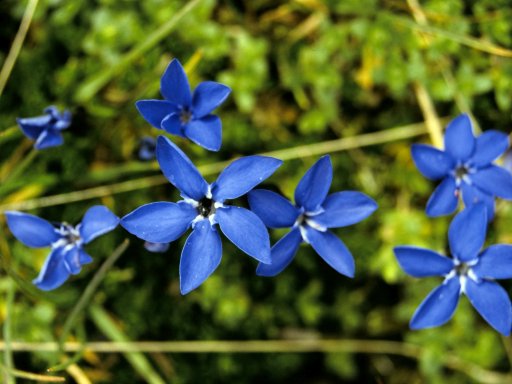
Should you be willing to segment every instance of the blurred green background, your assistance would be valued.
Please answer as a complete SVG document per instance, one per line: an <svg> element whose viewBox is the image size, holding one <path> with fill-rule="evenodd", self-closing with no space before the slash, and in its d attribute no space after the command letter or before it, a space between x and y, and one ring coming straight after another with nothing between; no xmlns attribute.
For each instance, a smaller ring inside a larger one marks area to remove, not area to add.
<svg viewBox="0 0 512 384"><path fill-rule="evenodd" d="M464 111L474 116L477 129L511 130L512 105L512 4L507 0L379 0L303 0L287 1L143 0L40 0L17 60L0 99L0 210L19 209L56 221L78 222L89 205L104 204L121 216L151 201L176 201L179 193L161 177L156 163L140 162L136 155L140 137L162 133L146 123L133 106L137 99L159 98L159 78L172 57L185 64L192 87L205 80L224 82L234 91L217 113L223 120L223 147L214 154L178 137L171 137L198 165L206 165L240 156L316 144L314 156L309 147L280 153L289 160L263 185L291 197L298 180L323 152L330 152L335 169L332 190L360 190L377 200L380 210L362 223L335 231L351 250L356 261L356 278L350 279L333 272L309 247L302 246L294 262L276 278L255 277L256 262L225 241L221 267L198 289L186 296L179 295L178 266L184 239L176 241L165 254L152 254L143 249L142 242L119 229L86 247L96 261L55 292L41 293L30 287L49 250L31 250L14 240L2 221L0 245L4 270L0 279L0 317L5 338L23 342L57 341L74 306L102 263L127 236L132 243L108 273L75 324L69 340L106 341L120 338L135 341L254 340L292 340L355 339L352 344L339 341L339 352L283 353L152 353L126 356L121 353L100 354L86 351L76 364L56 373L78 383L417 383L511 382L512 343L491 329L463 297L453 320L441 328L411 332L407 324L414 310L440 279L411 279L400 270L391 249L398 244L418 245L445 252L448 218L428 219L423 210L434 185L421 176L410 159L411 142L431 143L447 121ZM63 146L39 152L31 163L22 164L32 145L15 129L15 118L38 115L50 103L72 110L74 118ZM0 1L0 63L4 63L28 3L24 1ZM62 354L39 351L14 352L15 368L38 373L67 359ZM488 243L511 243L512 210L508 202L499 202L497 217L489 228ZM7 177L21 163L24 168L18 176ZM271 232L272 243L284 232ZM366 146L368 137L376 138L377 144ZM502 284L511 293L512 283ZM214 170L206 178L215 180ZM334 150L327 146L334 139Z"/></svg>

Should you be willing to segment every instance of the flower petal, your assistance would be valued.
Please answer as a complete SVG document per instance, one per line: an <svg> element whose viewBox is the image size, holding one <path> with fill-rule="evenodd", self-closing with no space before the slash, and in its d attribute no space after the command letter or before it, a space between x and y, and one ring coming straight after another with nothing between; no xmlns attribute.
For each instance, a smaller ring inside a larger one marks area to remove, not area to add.
<svg viewBox="0 0 512 384"><path fill-rule="evenodd" d="M473 272L480 278L503 279L507 279L512 278L512 245L504 244L496 244L498 245L493 245L487 248L480 254L478 263L472 267Z"/></svg>
<svg viewBox="0 0 512 384"><path fill-rule="evenodd" d="M75 275L79 273L82 269L82 265L87 264L92 262L93 260L90 255L89 255L80 247L75 246L70 249L63 249L63 263L65 267L69 273Z"/></svg>
<svg viewBox="0 0 512 384"><path fill-rule="evenodd" d="M278 194L269 190L257 189L249 192L248 197L249 205L251 209L263 222L267 227L274 228L281 228L292 227L297 219L300 213L296 207L292 205L290 201Z"/></svg>
<svg viewBox="0 0 512 384"><path fill-rule="evenodd" d="M175 104L165 100L140 100L135 103L137 109L144 119L148 122L154 127L158 129L162 129L162 120L167 116L172 113L176 113L178 109Z"/></svg>
<svg viewBox="0 0 512 384"><path fill-rule="evenodd" d="M59 116L53 127L54 129L59 130L63 130L68 128L71 123L71 118L72 116L70 111L66 110L61 114L59 114Z"/></svg>
<svg viewBox="0 0 512 384"><path fill-rule="evenodd" d="M453 256L461 261L468 261L476 259L479 251L482 247L485 241L487 226L487 214L484 204L478 203L468 208L457 214L450 224L448 234L450 248Z"/></svg>
<svg viewBox="0 0 512 384"><path fill-rule="evenodd" d="M506 336L510 334L512 323L512 306L507 293L500 285L495 282L483 280L477 283L468 278L466 281L466 294L472 305L487 322L495 329L502 334Z"/></svg>
<svg viewBox="0 0 512 384"><path fill-rule="evenodd" d="M182 196L191 198L197 201L201 200L208 193L208 185L197 169L188 157L173 143L167 137L159 136L157 140L156 156L161 169L166 178L176 187L180 190Z"/></svg>
<svg viewBox="0 0 512 384"><path fill-rule="evenodd" d="M195 224L194 229L188 238L183 249L180 262L180 287L181 293L183 296L199 286L213 273L220 263L222 255L222 245L220 237L216 229L211 227L209 220L201 220Z"/></svg>
<svg viewBox="0 0 512 384"><path fill-rule="evenodd" d="M281 166L283 162L281 160L270 157L254 155L256 156L248 156L240 158L234 161L224 169L212 186L212 194L215 201L221 202L227 199L234 199L243 195L274 173L277 168Z"/></svg>
<svg viewBox="0 0 512 384"><path fill-rule="evenodd" d="M7 224L10 230L17 239L27 246L36 248L49 246L54 242L60 239L60 236L52 224L43 219L33 215L15 211L7 211L5 213L7 220Z"/></svg>
<svg viewBox="0 0 512 384"><path fill-rule="evenodd" d="M51 120L51 116L47 115L35 117L29 118L17 118L16 120L20 128L25 135L32 140L36 140L41 133L47 126Z"/></svg>
<svg viewBox="0 0 512 384"><path fill-rule="evenodd" d="M304 207L307 212L312 212L316 211L325 199L328 193L332 180L332 166L330 156L327 155L320 158L305 174L300 181L295 191L295 201L298 206Z"/></svg>
<svg viewBox="0 0 512 384"><path fill-rule="evenodd" d="M199 84L194 91L192 102L192 109L194 118L199 119L209 114L221 104L222 104L229 95L231 91L231 89L225 85L211 81L206 81Z"/></svg>
<svg viewBox="0 0 512 384"><path fill-rule="evenodd" d="M194 119L184 126L184 134L191 140L202 147L211 151L217 151L220 149L222 142L222 126L220 118L218 116L208 115L198 120Z"/></svg>
<svg viewBox="0 0 512 384"><path fill-rule="evenodd" d="M191 95L189 83L185 72L181 64L177 59L173 59L166 69L161 79L161 85L160 90L165 99L176 104L184 106L189 106L191 103Z"/></svg>
<svg viewBox="0 0 512 384"><path fill-rule="evenodd" d="M270 242L267 230L262 221L252 212L244 208L233 206L218 208L215 215L217 221L224 235L235 245L244 252L261 262L269 264L271 262L270 253Z"/></svg>
<svg viewBox="0 0 512 384"><path fill-rule="evenodd" d="M88 209L83 218L79 230L82 238L85 244L102 235L116 228L119 223L119 218L106 207L101 205L95 206Z"/></svg>
<svg viewBox="0 0 512 384"><path fill-rule="evenodd" d="M121 219L121 224L127 231L144 240L156 243L166 243L174 241L182 235L189 227L191 223L198 213L195 208L186 203L156 202L141 206Z"/></svg>
<svg viewBox="0 0 512 384"><path fill-rule="evenodd" d="M305 226L307 241L313 248L333 269L342 274L349 277L353 277L355 273L355 265L354 260L350 252L343 242L335 235L330 231L321 232L308 226Z"/></svg>
<svg viewBox="0 0 512 384"><path fill-rule="evenodd" d="M394 248L394 252L401 267L406 273L414 277L442 276L447 274L454 268L454 264L452 260L431 250L412 246L399 246Z"/></svg>
<svg viewBox="0 0 512 384"><path fill-rule="evenodd" d="M34 147L39 150L48 148L56 146L62 145L64 141L62 134L57 130L49 129L44 131L43 131L36 141Z"/></svg>
<svg viewBox="0 0 512 384"><path fill-rule="evenodd" d="M183 126L179 113L173 113L168 115L162 120L161 125L162 129L171 134L176 135L181 137L185 137L184 133Z"/></svg>
<svg viewBox="0 0 512 384"><path fill-rule="evenodd" d="M443 284L434 289L420 305L415 312L410 322L410 329L420 329L434 327L442 325L451 319L454 313L458 303L460 294L460 283L458 277L453 277L443 282Z"/></svg>
<svg viewBox="0 0 512 384"><path fill-rule="evenodd" d="M162 253L166 252L169 248L170 247L170 243L159 243L147 242L147 240L144 244L145 249L149 251L149 252L158 253Z"/></svg>
<svg viewBox="0 0 512 384"><path fill-rule="evenodd" d="M512 199L512 174L503 168L492 164L491 166L481 169L470 175L471 181L482 190L492 195L500 197L504 199Z"/></svg>
<svg viewBox="0 0 512 384"><path fill-rule="evenodd" d="M473 134L472 123L468 115L466 114L461 114L450 122L446 129L444 138L445 150L453 159L464 161L470 158L476 146L476 141Z"/></svg>
<svg viewBox="0 0 512 384"><path fill-rule="evenodd" d="M493 130L489 130L484 132L476 138L476 147L473 155L471 161L474 166L481 167L489 164L503 154L509 146L509 140L507 135L501 132Z"/></svg>
<svg viewBox="0 0 512 384"><path fill-rule="evenodd" d="M40 290L48 291L56 288L62 285L68 278L70 274L63 261L64 255L64 247L53 248L48 256L37 278L32 281Z"/></svg>
<svg viewBox="0 0 512 384"><path fill-rule="evenodd" d="M302 240L299 228L297 226L280 239L271 249L271 257L272 263L270 264L259 263L255 273L260 276L271 277L275 276L284 270L292 261Z"/></svg>
<svg viewBox="0 0 512 384"><path fill-rule="evenodd" d="M458 204L458 196L456 193L456 186L454 178L450 177L446 177L436 188L428 200L426 208L426 214L431 217L435 217L444 215L448 215L454 212Z"/></svg>
<svg viewBox="0 0 512 384"><path fill-rule="evenodd" d="M465 207L469 207L475 204L480 202L484 204L487 210L487 217L488 221L492 221L494 217L495 205L494 197L482 191L474 185L469 185L465 182L461 184L462 196L464 203Z"/></svg>
<svg viewBox="0 0 512 384"><path fill-rule="evenodd" d="M343 227L357 223L363 220L372 214L378 207L377 203L372 199L363 193L355 191L344 191L331 194L325 200L322 205L324 212L318 215L311 217L314 221L322 226L329 228Z"/></svg>
<svg viewBox="0 0 512 384"><path fill-rule="evenodd" d="M454 162L451 156L445 152L431 146L422 144L413 144L411 148L412 158L418 169L424 176L432 180L436 180L445 177L454 166Z"/></svg>

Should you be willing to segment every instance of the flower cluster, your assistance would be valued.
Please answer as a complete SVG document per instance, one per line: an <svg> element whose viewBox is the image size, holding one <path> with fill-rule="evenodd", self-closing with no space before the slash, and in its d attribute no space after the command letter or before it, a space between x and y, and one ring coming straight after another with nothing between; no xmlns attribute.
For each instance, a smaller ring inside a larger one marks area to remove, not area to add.
<svg viewBox="0 0 512 384"><path fill-rule="evenodd" d="M186 294L198 287L216 270L222 258L222 244L220 232L239 249L259 262L256 273L262 276L274 276L283 270L292 260L302 242L308 243L330 266L343 275L353 277L355 269L354 259L344 243L329 229L347 226L363 220L374 212L378 204L361 192L350 191L328 194L333 176L330 156L323 156L307 171L297 186L294 205L277 193L266 190L252 190L273 174L284 162L275 158L255 155L237 158L222 171L215 182L208 183L185 153L166 136L161 135L157 139L145 138L141 141L138 155L141 160L152 160L155 156L163 174L180 192L182 199L177 202L153 202L137 208L120 219L102 205L88 210L80 224L73 226L66 223L55 225L35 216L19 212L7 212L8 225L15 237L29 247L51 247L51 251L39 275L33 282L41 289L48 290L59 287L73 274L80 272L82 266L93 261L82 247L98 236L112 230L120 223L127 231L144 240L146 250L153 252L165 252L172 243L191 229L183 248L179 267L181 293ZM188 139L207 150L218 151L222 143L222 126L220 118L211 113L225 101L232 90L225 85L210 81L201 82L192 93L187 77L179 61L175 59L169 65L162 76L160 90L165 100L140 100L135 104L142 117L153 126L168 133ZM45 116L17 120L26 136L36 141L36 150L63 143L60 131L70 125L70 112L59 114L55 107L48 107ZM271 248L268 228L291 228L290 232ZM235 200L248 194L250 209L237 205Z"/></svg>
<svg viewBox="0 0 512 384"><path fill-rule="evenodd" d="M489 130L474 138L471 121L465 113L453 120L447 127L444 139L445 151L427 145L415 144L412 148L412 157L420 172L428 178L434 180L443 179L427 202L426 213L430 216L446 215L455 212L460 196L466 208L455 216L449 227L448 236L452 259L430 250L412 246L399 246L393 249L400 265L405 272L414 277L443 276L444 280L442 284L431 292L415 312L410 323L412 330L438 326L447 322L454 314L460 295L466 295L473 306L491 326L504 335L509 335L512 327L512 305L506 292L495 280L512 278L512 245L494 245L480 251L484 244L488 221L492 220L495 213L494 200L495 196L512 200L512 174L502 167L496 165L492 162L505 152L509 145L507 135L497 131Z"/></svg>
<svg viewBox="0 0 512 384"><path fill-rule="evenodd" d="M156 158L165 177L180 191L182 199L176 203L158 202L141 206L121 219L121 225L131 233L146 241L146 249L157 252L163 252L169 243L181 237L188 229L193 229L185 242L180 261L180 287L183 295L200 286L219 265L222 254L222 245L218 229L237 247L258 261L257 274L267 276L278 274L288 265L295 254L301 241L309 242L327 263L339 272L348 276L354 276L354 261L347 248L328 228L345 226L358 222L371 214L378 207L373 200L359 192L346 192L327 196L332 178L332 168L329 157L322 158L306 173L296 190L297 208L278 194L264 190L252 189L269 177L282 164L282 160L261 156L248 156L235 160L222 172L214 183L208 184L187 156L165 136L159 136L156 146ZM150 124L169 133L188 138L208 150L218 150L221 145L221 123L219 117L209 114L223 102L230 93L230 89L224 85L213 82L201 82L191 96L187 78L181 64L173 59L161 79L161 92L166 100L143 100L136 103L138 110ZM265 225L271 228L293 227L290 233L270 248L270 241ZM240 197L248 193L250 210L227 203Z"/></svg>

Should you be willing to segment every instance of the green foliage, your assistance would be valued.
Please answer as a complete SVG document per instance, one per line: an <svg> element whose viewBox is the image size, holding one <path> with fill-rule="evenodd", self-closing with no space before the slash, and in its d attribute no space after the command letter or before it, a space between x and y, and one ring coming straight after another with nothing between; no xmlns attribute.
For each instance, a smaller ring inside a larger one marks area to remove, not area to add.
<svg viewBox="0 0 512 384"><path fill-rule="evenodd" d="M156 164L139 162L135 155L140 137L160 134L140 117L133 104L138 99L159 98L159 77L173 56L184 64L193 87L205 79L227 83L234 90L228 101L217 111L223 122L223 146L219 153L209 153L180 138L172 137L197 164L209 164L239 156L379 132L425 120L414 88L423 85L441 117L454 115L469 107L484 129L509 130L512 107L512 58L488 52L497 47L512 50L512 11L507 0L450 1L428 0L420 1L428 26L417 20L405 2L313 0L303 1L199 1L172 26L168 24L192 2L184 0L112 1L40 0L32 25L1 99L0 130L14 126L16 117L38 115L50 103L73 110L73 126L64 133L66 146L40 152L21 177L0 185L1 205L90 188L160 174ZM329 339L381 339L411 343L422 348L417 357L397 357L385 350L373 355L348 353L168 354L140 355L130 362L121 354L87 354L78 364L96 382L135 383L148 381L144 374L148 364L169 383L262 383L406 382L467 383L472 369L446 367L446 355L455 355L472 366L504 372L509 366L503 342L463 298L453 320L441 328L410 332L408 322L419 303L440 281L436 278L417 280L404 275L391 252L395 245L418 245L445 252L448 218L428 219L423 210L434 185L420 175L412 163L409 150L411 142L430 141L425 137L331 153L335 170L332 190L360 190L377 199L379 211L362 223L335 231L355 255L357 276L352 280L333 272L310 247L302 246L290 267L276 278L255 277L256 262L226 243L220 268L200 288L184 297L179 294L179 259L184 240L173 243L166 254L149 254L137 238L107 275L92 303L109 315L107 327L118 338L160 341L174 340ZM97 269L127 235L121 228L87 247L95 262L55 292L38 294L26 288L37 274L48 250L32 250L14 241L4 226L0 246L3 266L26 284L18 290L12 312L14 341L56 341L70 312ZM76 201L63 205L38 206L33 212L52 221L78 221L90 204L106 204L120 216L147 202L174 201L178 194L170 184L164 184L90 199L90 191ZM266 187L278 189L290 199L300 178L317 158L299 153L266 182ZM24 2L8 1L1 3L0 64L4 61L24 11ZM0 164L13 169L31 145L18 135L0 137ZM512 207L501 201L490 235L492 242L511 243ZM37 353L14 355L16 368L40 372L59 362L59 354ZM82 327L89 342L109 337L86 311L72 334L77 338ZM9 276L0 277L0 295L5 298ZM8 309L0 299L0 321L6 320ZM286 232L276 230L271 237L273 244Z"/></svg>

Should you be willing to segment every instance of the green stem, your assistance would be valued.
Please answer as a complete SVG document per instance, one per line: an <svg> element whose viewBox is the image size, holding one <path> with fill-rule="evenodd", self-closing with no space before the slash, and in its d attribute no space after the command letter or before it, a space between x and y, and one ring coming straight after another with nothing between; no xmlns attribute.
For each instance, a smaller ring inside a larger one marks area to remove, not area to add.
<svg viewBox="0 0 512 384"><path fill-rule="evenodd" d="M64 323L62 333L59 339L59 344L63 346L69 334L77 319L87 305L89 304L92 297L98 287L103 280L106 274L113 265L126 250L129 244L129 240L125 239L103 263L87 286L83 293Z"/></svg>
<svg viewBox="0 0 512 384"><path fill-rule="evenodd" d="M427 25L422 25L405 17L391 14L387 15L394 20L393 21L406 27L436 36L439 36L456 42L462 45L497 56L512 58L512 50L497 46L484 40L451 32L440 28Z"/></svg>
<svg viewBox="0 0 512 384"><path fill-rule="evenodd" d="M8 283L6 299L6 315L3 326L3 334L5 345L4 355L5 373L5 384L15 384L16 382L15 377L9 372L14 369L14 365L12 352L11 348L12 332L12 317L14 308L15 286L14 282L10 279L8 279Z"/></svg>
<svg viewBox="0 0 512 384"><path fill-rule="evenodd" d="M6 176L2 182L4 185L10 180L14 180L24 172L31 164L37 155L39 151L34 148L32 148L29 153L25 156L24 156L22 161L15 167L13 171Z"/></svg>
<svg viewBox="0 0 512 384"><path fill-rule="evenodd" d="M92 320L101 332L110 339L116 342L130 343L129 339L115 323L106 311L101 307L97 305L92 305L89 310ZM154 369L145 356L139 351L133 349L130 351L126 351L122 352L135 371L150 384L165 384L165 382Z"/></svg>
<svg viewBox="0 0 512 384"><path fill-rule="evenodd" d="M16 125L15 126L11 126L0 132L0 143L4 143L3 142L12 138L21 137L22 135L21 129Z"/></svg>
<svg viewBox="0 0 512 384"><path fill-rule="evenodd" d="M337 339L274 340L227 341L221 340L199 341L188 341L132 342L124 340L127 336L119 336L116 332L120 332L105 311L99 307L93 306L90 311L96 324L101 323L100 329L109 328L108 335L114 342L88 342L85 347L89 351L99 353L123 353L127 354L144 353L302 353L322 352L327 353L357 353L391 355L397 355L419 360L424 354L425 350L420 346L415 344L383 340ZM446 367L465 374L478 382L491 384L506 383L512 382L512 375L493 371L485 369L450 353L446 353L441 356L441 363ZM13 350L18 351L28 351L53 352L59 350L59 345L53 342L41 343L31 343L17 342L12 344ZM64 345L65 351L76 351L84 347L80 343L69 342ZM4 346L0 341L0 351Z"/></svg>
<svg viewBox="0 0 512 384"><path fill-rule="evenodd" d="M427 131L425 123L417 123L367 134L300 146L263 153L262 155L275 157L285 160L295 159L337 152L345 150L402 140L424 135ZM158 175L97 187L24 201L0 205L0 213L9 210L29 210L37 208L59 205L117 194L151 187L168 183L163 176ZM197 167L204 176L220 172L231 161L225 161ZM448 119L440 119L444 122Z"/></svg>
<svg viewBox="0 0 512 384"><path fill-rule="evenodd" d="M1 96L9 77L18 57L20 51L22 47L34 14L35 10L37 6L38 0L29 0L22 18L21 23L10 50L2 68L0 72L0 96Z"/></svg>
<svg viewBox="0 0 512 384"><path fill-rule="evenodd" d="M64 382L66 381L64 377L54 376L47 376L38 374L9 368L1 364L0 365L0 369L7 373L13 377L16 377L29 380L41 382Z"/></svg>
<svg viewBox="0 0 512 384"><path fill-rule="evenodd" d="M198 0L194 0L189 2L178 12L170 19L162 25L155 31L144 39L128 53L118 62L96 75L89 79L85 80L84 84L77 90L75 101L79 103L86 103L114 77L133 62L143 55L147 51L157 44L172 32L180 20L197 6L201 2Z"/></svg>

